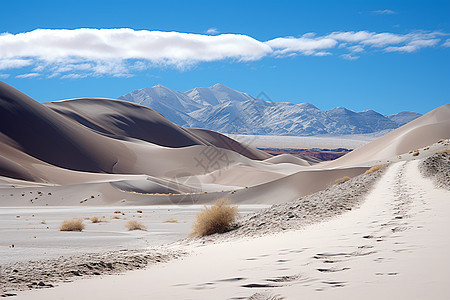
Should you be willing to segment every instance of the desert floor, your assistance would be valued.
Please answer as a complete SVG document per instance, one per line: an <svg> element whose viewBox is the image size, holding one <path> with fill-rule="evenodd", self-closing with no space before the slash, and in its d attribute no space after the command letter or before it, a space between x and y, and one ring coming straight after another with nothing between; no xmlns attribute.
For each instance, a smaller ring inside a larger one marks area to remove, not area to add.
<svg viewBox="0 0 450 300"><path fill-rule="evenodd" d="M361 207L322 223L312 225L304 229L255 238L242 238L219 243L191 244L175 243L168 247L173 250L182 249L191 253L184 258L119 275L97 277L60 285L55 288L20 292L18 299L212 299L244 299L253 295L253 299L300 299L354 299L359 296L368 299L392 299L402 297L409 299L448 299L450 295L450 261L448 257L450 238L447 231L448 217L450 213L450 191L436 188L431 179L422 177L418 167L419 161L393 163L377 182Z"/></svg>
<svg viewBox="0 0 450 300"><path fill-rule="evenodd" d="M125 249L139 249L158 246L176 241L186 237L192 232L192 224L196 214L202 209L204 205L165 205L167 206L113 207L56 207L52 206L38 207L9 207L0 209L0 265L4 264L37 259L49 259L63 255L67 256L85 253L102 252ZM75 232L59 231L60 223L73 218L81 218L86 227L82 232ZM245 215L256 211L269 205L240 205L239 210L240 214ZM125 225L129 220L136 220L146 226L147 230L128 231ZM89 220L94 217L107 222L93 223Z"/></svg>

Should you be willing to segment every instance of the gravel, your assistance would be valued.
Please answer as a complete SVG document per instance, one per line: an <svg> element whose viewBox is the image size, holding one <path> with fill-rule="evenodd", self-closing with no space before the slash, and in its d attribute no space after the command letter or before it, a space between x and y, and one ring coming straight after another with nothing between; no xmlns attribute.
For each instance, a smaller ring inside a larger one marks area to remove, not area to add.
<svg viewBox="0 0 450 300"><path fill-rule="evenodd" d="M163 250L123 250L92 254L85 254L77 256L62 256L56 259L42 260L15 263L1 266L0 271L0 297L14 296L16 291L31 289L50 288L59 282L69 282L82 277L109 274L117 274L125 271L143 268L151 264L161 263L178 258L186 254L186 252L165 249Z"/></svg>
<svg viewBox="0 0 450 300"><path fill-rule="evenodd" d="M442 151L435 154L423 160L419 165L422 175L426 177L431 177L438 188L442 188L450 190L450 150Z"/></svg>

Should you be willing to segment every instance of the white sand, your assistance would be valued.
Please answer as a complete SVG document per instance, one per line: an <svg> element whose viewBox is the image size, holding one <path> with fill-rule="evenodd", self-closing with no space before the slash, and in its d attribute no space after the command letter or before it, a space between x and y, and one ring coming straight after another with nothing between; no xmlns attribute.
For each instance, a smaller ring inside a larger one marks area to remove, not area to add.
<svg viewBox="0 0 450 300"><path fill-rule="evenodd" d="M0 265L21 261L50 259L62 255L68 256L88 253L127 249L142 249L146 247L154 247L186 238L192 231L192 225L196 214L204 207L200 205L181 206L171 205L172 206L100 207L36 207L28 208L24 207L4 208L0 209ZM87 227L81 232L60 232L59 228L63 220L68 220L74 218L90 218L82 221ZM128 231L125 225L130 220L136 220L143 224L147 227L147 231ZM268 206L260 205L243 205L239 209L241 216L251 213ZM92 223L89 219L93 217L101 218L104 216L107 222ZM170 219L175 219L177 223L165 223ZM113 213L119 211L125 215ZM121 219L112 219L116 217Z"/></svg>
<svg viewBox="0 0 450 300"><path fill-rule="evenodd" d="M248 297L256 293L278 294L287 299L353 299L364 295L365 299L391 299L400 297L411 299L446 299L450 298L450 262L447 258L450 241L447 231L448 217L450 213L450 192L442 189L436 189L431 181L421 176L417 167L418 161L396 163L391 166L368 196L363 206L328 222L314 225L305 230L246 240L240 240L219 244L210 244L203 247L192 246L193 254L186 259L120 275L78 281L55 288L20 293L18 299L160 299L227 299L239 297Z"/></svg>
<svg viewBox="0 0 450 300"><path fill-rule="evenodd" d="M253 147L262 148L275 148L286 149L290 148L297 149L303 149L318 148L331 149L342 148L353 149L364 145L376 139L384 134L385 132L377 134L366 134L335 136L284 136L262 135L252 135L226 134L226 135L242 143L247 144Z"/></svg>

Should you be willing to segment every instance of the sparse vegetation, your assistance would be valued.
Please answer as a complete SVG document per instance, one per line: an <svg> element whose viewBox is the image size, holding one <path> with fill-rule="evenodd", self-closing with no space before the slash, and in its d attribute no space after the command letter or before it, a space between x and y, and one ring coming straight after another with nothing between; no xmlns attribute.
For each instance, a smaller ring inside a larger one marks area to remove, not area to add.
<svg viewBox="0 0 450 300"><path fill-rule="evenodd" d="M113 217L110 218L112 219L119 219L121 218L117 216L113 216Z"/></svg>
<svg viewBox="0 0 450 300"><path fill-rule="evenodd" d="M210 235L216 233L223 233L229 230L236 218L238 213L237 206L230 206L230 201L227 199L218 199L215 204L209 207L205 207L201 212L197 214L196 220L193 226L194 231L191 236L203 236Z"/></svg>
<svg viewBox="0 0 450 300"><path fill-rule="evenodd" d="M42 220L41 223L42 224L46 224L46 220Z"/></svg>
<svg viewBox="0 0 450 300"><path fill-rule="evenodd" d="M81 231L85 228L85 224L84 226L82 219L78 218L75 218L71 220L64 220L60 227L60 231Z"/></svg>
<svg viewBox="0 0 450 300"><path fill-rule="evenodd" d="M383 168L383 165L375 165L373 166L364 173L365 174L367 174L365 175L373 173Z"/></svg>
<svg viewBox="0 0 450 300"><path fill-rule="evenodd" d="M178 220L176 219L170 218L172 219L169 219L163 222L166 223L178 223Z"/></svg>
<svg viewBox="0 0 450 300"><path fill-rule="evenodd" d="M349 176L345 176L341 178L335 180L335 184L341 184L351 179Z"/></svg>
<svg viewBox="0 0 450 300"><path fill-rule="evenodd" d="M104 216L101 218L99 218L95 216L91 218L90 217L90 221L93 223L106 222L107 222L106 218Z"/></svg>
<svg viewBox="0 0 450 300"><path fill-rule="evenodd" d="M414 156L418 156L420 152L417 150L415 152L414 151L412 155Z"/></svg>
<svg viewBox="0 0 450 300"><path fill-rule="evenodd" d="M121 214L122 212L118 210L114 211L115 214Z"/></svg>
<svg viewBox="0 0 450 300"><path fill-rule="evenodd" d="M143 211L141 210L137 210L137 213L143 213Z"/></svg>
<svg viewBox="0 0 450 300"><path fill-rule="evenodd" d="M125 225L125 226L129 231L136 230L146 230L146 226L139 222L140 221L133 220L129 220Z"/></svg>

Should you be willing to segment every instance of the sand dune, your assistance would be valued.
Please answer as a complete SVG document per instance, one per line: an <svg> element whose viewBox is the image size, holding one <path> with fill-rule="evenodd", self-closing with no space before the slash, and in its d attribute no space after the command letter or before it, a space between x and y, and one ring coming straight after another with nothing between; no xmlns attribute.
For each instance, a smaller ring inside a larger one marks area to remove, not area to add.
<svg viewBox="0 0 450 300"><path fill-rule="evenodd" d="M186 129L175 124L169 121L157 112L147 107L125 101L109 99L103 99L97 98L93 99L86 98L82 99L75 99L43 104L52 110L73 120L97 132L110 136L129 140L131 138L145 141L162 146L175 148L196 145L212 145L221 148L232 150L252 159L264 159L271 156L255 148L246 146L219 133L202 129Z"/></svg>
<svg viewBox="0 0 450 300"><path fill-rule="evenodd" d="M328 167L336 167L346 165L352 165L363 164L370 165L377 161L384 162L394 158L399 155L407 153L411 150L415 150L432 144L442 139L446 139L450 138L450 103L438 108L399 128L381 137L374 141L369 143L334 161L322 163L322 165Z"/></svg>
<svg viewBox="0 0 450 300"><path fill-rule="evenodd" d="M102 180L116 181L125 179L122 174L141 174L169 178L178 176L186 171L195 175L211 172L225 166L209 163L207 169L198 163L198 159L211 154L219 154L236 162L248 162L247 155L255 159L264 159L270 156L256 149L241 144L217 133L200 130L188 131L168 121L156 112L141 106L122 101L101 99L84 99L64 101L43 105L2 82L0 88L0 155L0 175L14 179L63 185ZM120 176L100 176L106 173ZM223 153L222 149L234 149ZM166 193L173 191L168 187ZM156 192L153 188L147 192ZM192 132L198 133L201 137Z"/></svg>
<svg viewBox="0 0 450 300"><path fill-rule="evenodd" d="M310 166L310 163L303 159L296 157L292 155L284 154L280 154L282 155L279 155L266 159L265 162L276 163L274 164L285 163L289 163L296 164L302 166Z"/></svg>
<svg viewBox="0 0 450 300"><path fill-rule="evenodd" d="M158 113L142 106L123 101L104 99L77 99L41 104L2 82L0 88L0 126L1 130L0 141L0 175L8 178L30 182L29 187L36 183L53 184L52 194L58 194L58 190L73 191L69 186L85 184L84 188L100 196L94 201L82 201L84 195L73 195L65 198L59 205L97 204L102 201L109 203L127 203L160 204L194 202L203 203L213 201L219 197L230 197L239 202L260 203L274 203L317 191L336 179L347 174L347 170L336 170L331 173L326 170L313 185L294 182L289 176L307 170L310 163L290 155L282 155L273 158L261 151L235 141L219 133L200 129L184 129L168 121ZM277 197L261 196L269 182L275 182ZM33 205L58 205L54 197L43 201L34 201ZM24 199L7 199L2 205L25 205ZM243 193L245 197L238 197L236 191L250 187L252 191ZM365 169L357 169L349 174L354 176ZM299 174L299 179L309 183ZM282 180L283 184L278 184L278 180ZM315 169L315 174L321 170Z"/></svg>
<svg viewBox="0 0 450 300"><path fill-rule="evenodd" d="M201 129L185 129L170 122L154 110L124 101L105 99L77 99L41 104L6 84L0 83L0 174L3 178L5 188L2 193L13 197L3 197L1 205L31 205L12 186L15 179L21 181L21 186L35 187L38 182L54 196L63 192L71 194L59 200L55 197L44 197L32 200L32 205L99 205L103 203L123 205L136 204L186 204L211 202L221 197L226 197L237 203L249 203L268 204L284 202L322 190L344 176L353 177L362 173L375 163L383 163L402 153L430 144L442 138L447 138L450 131L450 105L443 106L335 161L322 163L312 166L305 160L286 154L273 157L259 150L238 142L218 133ZM72 186L96 195L95 199L84 201L85 195Z"/></svg>

